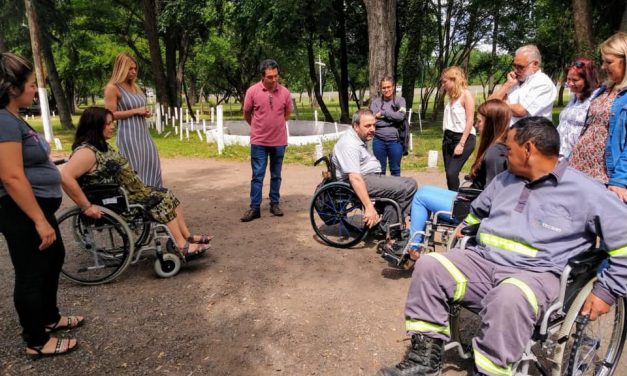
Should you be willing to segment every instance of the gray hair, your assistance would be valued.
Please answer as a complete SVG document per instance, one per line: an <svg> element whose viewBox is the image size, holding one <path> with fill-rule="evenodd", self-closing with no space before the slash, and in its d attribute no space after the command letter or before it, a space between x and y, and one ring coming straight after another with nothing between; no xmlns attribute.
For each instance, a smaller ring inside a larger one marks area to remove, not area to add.
<svg viewBox="0 0 627 376"><path fill-rule="evenodd" d="M355 124L359 125L362 117L365 116L373 116L374 118L374 113L369 109L365 108L357 111L353 114L352 119L352 124L355 125Z"/></svg>
<svg viewBox="0 0 627 376"><path fill-rule="evenodd" d="M538 61L539 64L541 64L541 55L539 50L536 45L532 44L528 44L521 47L516 50L515 55L522 54L523 54L531 61Z"/></svg>

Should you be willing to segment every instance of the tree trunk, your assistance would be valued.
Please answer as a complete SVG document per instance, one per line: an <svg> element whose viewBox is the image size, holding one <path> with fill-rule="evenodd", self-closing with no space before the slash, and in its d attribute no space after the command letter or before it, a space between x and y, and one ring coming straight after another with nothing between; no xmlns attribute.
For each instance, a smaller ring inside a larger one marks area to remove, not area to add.
<svg viewBox="0 0 627 376"><path fill-rule="evenodd" d="M166 78L164 72L164 68L157 28L156 0L142 0L142 5L144 17L144 26L150 52L150 58L152 74L155 85L157 100L162 104L169 107L176 104L172 100L172 96L166 84Z"/></svg>
<svg viewBox="0 0 627 376"><path fill-rule="evenodd" d="M339 29L338 31L340 39L340 78L338 83L337 81L338 91L338 96L340 108L340 123L350 123L351 119L349 111L349 98L348 89L349 83L347 39L344 4L343 0L336 0L336 6L338 10L338 15Z"/></svg>
<svg viewBox="0 0 627 376"><path fill-rule="evenodd" d="M169 90L171 103L176 107L181 107L180 96L180 90L177 84L177 72L176 55L178 47L177 41L179 37L176 33L170 30L167 34L166 39L165 55L166 59L166 74L167 86Z"/></svg>
<svg viewBox="0 0 627 376"><path fill-rule="evenodd" d="M571 3L573 16L576 47L577 49L576 54L582 56L591 56L593 51L593 35L591 21L590 5L589 0L572 0Z"/></svg>
<svg viewBox="0 0 627 376"><path fill-rule="evenodd" d="M490 63L488 75L488 96L492 94L496 85L495 76L494 78L498 58L497 51L497 45L499 25L500 20L498 7L495 7L494 11L494 15L492 35L492 47Z"/></svg>
<svg viewBox="0 0 627 376"><path fill-rule="evenodd" d="M380 80L385 76L394 74L395 61L396 29L396 0L364 0L367 13L369 52L369 82L370 98L374 98L377 94Z"/></svg>
<svg viewBox="0 0 627 376"><path fill-rule="evenodd" d="M54 97L58 112L61 124L64 129L74 129L71 116L71 112L61 83L52 51L50 37L44 28L40 28L40 37L43 42L42 45L42 53L44 61L48 74L47 79ZM40 16L39 19L43 19Z"/></svg>
<svg viewBox="0 0 627 376"><path fill-rule="evenodd" d="M406 102L408 108L413 108L414 96L414 90L419 73L423 73L424 67L421 63L420 54L421 53L423 28L428 1L422 0L419 5L417 1L409 3L409 7L405 10L410 18L408 22L408 27L406 32L407 40L407 50L401 67L403 80L402 89L402 95Z"/></svg>
<svg viewBox="0 0 627 376"><path fill-rule="evenodd" d="M309 71L309 75L314 87L313 89L316 100L319 105L322 112L323 112L324 116L326 122L334 122L333 118L325 104L323 99L320 93L320 86L317 77L316 78L315 65L313 47L313 39L311 35L307 43L307 48Z"/></svg>

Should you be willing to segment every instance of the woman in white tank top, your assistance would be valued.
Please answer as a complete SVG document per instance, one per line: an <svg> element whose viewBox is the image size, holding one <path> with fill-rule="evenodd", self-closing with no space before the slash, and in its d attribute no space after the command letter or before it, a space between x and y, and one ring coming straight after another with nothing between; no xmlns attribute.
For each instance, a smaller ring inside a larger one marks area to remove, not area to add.
<svg viewBox="0 0 627 376"><path fill-rule="evenodd" d="M459 190L459 175L462 168L474 150L476 139L473 124L475 103L472 93L468 90L466 77L460 67L452 66L444 70L440 80L442 87L449 99L444 111L443 126L444 135L442 149L448 189L454 191Z"/></svg>

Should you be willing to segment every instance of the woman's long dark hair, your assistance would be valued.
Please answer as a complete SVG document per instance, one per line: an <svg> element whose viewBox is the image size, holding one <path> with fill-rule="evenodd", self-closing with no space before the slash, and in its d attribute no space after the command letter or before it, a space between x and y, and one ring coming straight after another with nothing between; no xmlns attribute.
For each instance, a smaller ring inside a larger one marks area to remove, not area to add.
<svg viewBox="0 0 627 376"><path fill-rule="evenodd" d="M33 68L30 62L17 55L9 53L0 53L0 109L5 108L9 103L12 95L20 95L24 90L24 86L29 77L33 72Z"/></svg>
<svg viewBox="0 0 627 376"><path fill-rule="evenodd" d="M80 118L76 132L74 142L71 149L74 150L83 143L89 144L101 151L104 152L108 151L108 145L104 136L103 131L105 127L107 115L110 115L113 119L113 113L105 108L99 107L88 107L83 113Z"/></svg>
<svg viewBox="0 0 627 376"><path fill-rule="evenodd" d="M508 105L503 101L496 99L491 99L480 105L477 112L485 118L484 126L480 136L480 144L478 149L476 158L472 166L470 176L474 179L477 175L488 148L496 142L505 142L505 140L511 117L511 111Z"/></svg>

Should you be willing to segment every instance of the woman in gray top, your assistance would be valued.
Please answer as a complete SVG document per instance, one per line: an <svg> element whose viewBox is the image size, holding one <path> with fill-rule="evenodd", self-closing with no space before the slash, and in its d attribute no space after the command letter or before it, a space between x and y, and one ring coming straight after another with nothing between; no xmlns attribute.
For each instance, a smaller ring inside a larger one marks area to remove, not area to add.
<svg viewBox="0 0 627 376"><path fill-rule="evenodd" d="M80 316L60 316L57 304L57 292L59 275L63 264L65 251L54 214L61 204L62 196L60 185L61 176L49 157L50 150L46 141L20 117L19 109L30 107L37 90L32 65L21 57L3 52L0 56L0 231L5 237L15 272L14 303L23 330L22 335L27 345L25 354L36 357L64 354L74 349L78 342L73 338L57 338L48 336L50 332L60 329L69 329L81 325L84 319Z"/></svg>
<svg viewBox="0 0 627 376"><path fill-rule="evenodd" d="M388 161L391 175L396 176L400 176L401 167L400 166L401 159L404 152L404 137L400 137L404 131L406 110L406 104L404 98L395 96L395 85L392 77L384 77L380 83L381 96L374 99L370 106L370 110L375 114L376 120L376 126L375 135L373 141L373 153L380 162L383 176L385 174Z"/></svg>
<svg viewBox="0 0 627 376"><path fill-rule="evenodd" d="M151 116L150 110L146 107L146 98L144 94L136 83L137 75L137 64L135 59L126 53L122 53L117 55L114 65L112 76L105 89L105 107L113 113L118 126L117 145L120 152L130 163L132 168L137 172L141 179L146 185L160 188L163 186L159 156L156 146L150 135L147 124L145 119Z"/></svg>

